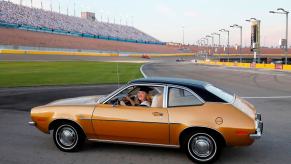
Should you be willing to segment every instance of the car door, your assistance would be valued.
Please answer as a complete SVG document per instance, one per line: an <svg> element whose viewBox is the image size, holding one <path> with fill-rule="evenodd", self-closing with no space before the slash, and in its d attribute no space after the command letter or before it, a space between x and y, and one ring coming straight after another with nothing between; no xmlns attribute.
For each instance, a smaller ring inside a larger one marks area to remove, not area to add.
<svg viewBox="0 0 291 164"><path fill-rule="evenodd" d="M195 93L189 89L184 87L178 86L169 86L168 93L168 98L167 107L169 115L170 131L170 144L174 145L178 145L179 143L179 138L181 133L189 124L192 125L194 121L195 122L197 126L204 125L205 125L203 121L204 116L205 112L203 112L205 108L208 108L204 105L204 101Z"/></svg>
<svg viewBox="0 0 291 164"><path fill-rule="evenodd" d="M157 144L169 144L169 133L168 112L166 108L160 107L127 106L106 104L98 104L95 109L92 116L92 121L95 132L97 139L104 140L124 141L129 142L137 142Z"/></svg>

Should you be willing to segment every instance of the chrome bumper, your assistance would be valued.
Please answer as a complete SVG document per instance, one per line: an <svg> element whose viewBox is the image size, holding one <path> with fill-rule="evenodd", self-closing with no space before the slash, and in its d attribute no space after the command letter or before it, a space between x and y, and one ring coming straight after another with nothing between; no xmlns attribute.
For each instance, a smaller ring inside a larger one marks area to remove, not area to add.
<svg viewBox="0 0 291 164"><path fill-rule="evenodd" d="M256 127L256 133L252 134L250 134L250 138L253 139L260 139L263 133L263 122L261 116L261 114L257 113L256 116L256 123L255 121Z"/></svg>
<svg viewBox="0 0 291 164"><path fill-rule="evenodd" d="M31 121L27 123L31 126L36 126L36 122L32 121Z"/></svg>

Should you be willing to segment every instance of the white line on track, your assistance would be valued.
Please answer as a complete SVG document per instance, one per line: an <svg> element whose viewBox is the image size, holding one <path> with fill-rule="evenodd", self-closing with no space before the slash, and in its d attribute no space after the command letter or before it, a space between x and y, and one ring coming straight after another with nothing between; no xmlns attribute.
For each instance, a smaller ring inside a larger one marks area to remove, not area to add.
<svg viewBox="0 0 291 164"><path fill-rule="evenodd" d="M143 71L143 67L147 64L143 64L140 68L140 71L144 77L145 78L147 78L147 76Z"/></svg>
<svg viewBox="0 0 291 164"><path fill-rule="evenodd" d="M270 96L268 97L243 97L241 98L250 99L287 99L291 98L291 96Z"/></svg>

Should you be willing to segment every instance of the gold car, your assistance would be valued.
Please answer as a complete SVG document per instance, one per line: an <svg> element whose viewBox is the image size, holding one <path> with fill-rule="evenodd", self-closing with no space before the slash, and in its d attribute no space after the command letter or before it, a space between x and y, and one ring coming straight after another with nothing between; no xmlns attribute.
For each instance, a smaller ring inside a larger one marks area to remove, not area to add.
<svg viewBox="0 0 291 164"><path fill-rule="evenodd" d="M105 142L112 142L134 144L159 146L178 147L182 148L190 159L196 162L213 162L218 158L221 151L224 146L246 146L252 144L254 140L261 137L263 129L263 123L261 119L261 115L256 113L255 107L243 99L229 94L206 82L186 79L170 78L145 78L132 81L108 95L102 96L97 96L83 97L59 100L40 107L36 107L31 110L31 120L30 124L35 126L43 132L48 133L53 130L53 138L56 145L60 150L69 152L79 150L86 139L94 141Z"/></svg>

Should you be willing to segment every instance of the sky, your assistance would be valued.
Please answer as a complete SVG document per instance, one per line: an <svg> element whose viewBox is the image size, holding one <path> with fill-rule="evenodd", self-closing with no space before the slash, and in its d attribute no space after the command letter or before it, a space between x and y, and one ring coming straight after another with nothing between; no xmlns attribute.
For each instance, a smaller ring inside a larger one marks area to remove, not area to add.
<svg viewBox="0 0 291 164"><path fill-rule="evenodd" d="M70 15L74 15L74 5L76 16L80 16L80 11L86 11L95 12L97 20L107 21L112 22L131 25L152 36L162 41L169 42L182 42L184 28L184 37L185 43L193 44L201 38L214 32L218 32L220 28L230 29L230 41L231 45L238 45L240 37L238 29L228 27L233 24L238 24L243 26L243 46L249 46L250 42L250 23L244 20L254 17L261 20L261 46L278 46L280 38L285 38L285 16L277 14L270 14L269 10L275 10L280 7L285 9L291 11L291 0L32 0L33 7L41 8L41 2L45 10L50 10L50 3L52 3L53 10L58 12L60 3L61 12L66 14L68 9ZM226 44L227 37L225 32L221 34L221 44ZM22 0L23 5L31 6L31 0ZM291 40L291 31L289 26L289 40ZM21 0L10 0L18 4ZM214 43L218 42L217 36Z"/></svg>

